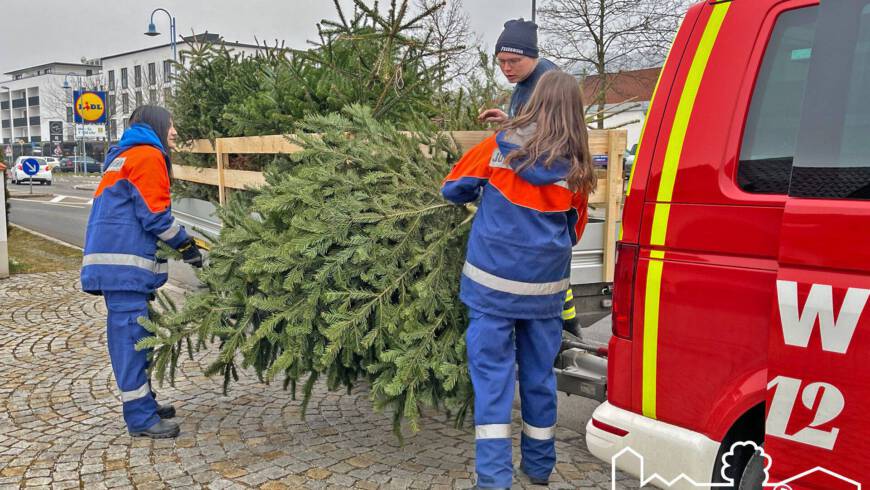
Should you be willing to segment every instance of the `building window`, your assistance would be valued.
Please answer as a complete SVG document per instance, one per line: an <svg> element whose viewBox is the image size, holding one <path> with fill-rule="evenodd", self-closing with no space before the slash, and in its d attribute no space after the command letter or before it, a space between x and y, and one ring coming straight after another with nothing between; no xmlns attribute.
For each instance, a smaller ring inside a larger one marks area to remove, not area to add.
<svg viewBox="0 0 870 490"><path fill-rule="evenodd" d="M143 105L143 95L141 91L136 91L135 96L136 103L136 107Z"/></svg>
<svg viewBox="0 0 870 490"><path fill-rule="evenodd" d="M117 133L117 120L115 119L110 119L109 122L109 138L110 140L114 140L118 139L119 135Z"/></svg>
<svg viewBox="0 0 870 490"><path fill-rule="evenodd" d="M159 105L159 102L157 94L157 89L152 87L149 91L149 103L157 105Z"/></svg>
<svg viewBox="0 0 870 490"><path fill-rule="evenodd" d="M73 107L67 107L67 121L68 123L72 123L73 121Z"/></svg>
<svg viewBox="0 0 870 490"><path fill-rule="evenodd" d="M122 68L121 71L121 88L123 89L127 89L128 87L128 72L127 68Z"/></svg>
<svg viewBox="0 0 870 490"><path fill-rule="evenodd" d="M153 85L156 84L156 63L149 63L148 68L148 78L149 85Z"/></svg>
<svg viewBox="0 0 870 490"><path fill-rule="evenodd" d="M114 114L116 110L116 96L113 94L109 94L108 97L108 111L110 115Z"/></svg>
<svg viewBox="0 0 870 490"><path fill-rule="evenodd" d="M129 128L129 118L124 118L123 120L123 124L124 130L125 130Z"/></svg>
<svg viewBox="0 0 870 490"><path fill-rule="evenodd" d="M125 93L123 94L122 95L122 110L123 114L127 114L130 112L129 107L129 94Z"/></svg>
<svg viewBox="0 0 870 490"><path fill-rule="evenodd" d="M166 87L165 89L164 87L164 105L167 106L172 97L172 90L170 87Z"/></svg>
<svg viewBox="0 0 870 490"><path fill-rule="evenodd" d="M142 85L142 72L141 65L138 65L134 66L134 86L137 87L141 87Z"/></svg>
<svg viewBox="0 0 870 490"><path fill-rule="evenodd" d="M172 75L172 61L170 60L164 60L163 65L164 83L169 83L171 79Z"/></svg>
<svg viewBox="0 0 870 490"><path fill-rule="evenodd" d="M115 88L115 74L114 70L110 70L108 73L108 86L109 90L114 90Z"/></svg>

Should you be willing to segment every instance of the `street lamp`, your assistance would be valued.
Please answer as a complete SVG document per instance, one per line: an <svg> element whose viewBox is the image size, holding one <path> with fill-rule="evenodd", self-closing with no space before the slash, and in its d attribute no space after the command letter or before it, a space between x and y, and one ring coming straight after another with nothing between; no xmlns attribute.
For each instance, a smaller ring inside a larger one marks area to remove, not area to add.
<svg viewBox="0 0 870 490"><path fill-rule="evenodd" d="M78 150L79 150L77 125L75 121L75 100L72 101L73 109L73 116L74 138L75 147L74 148L73 170L74 174L77 174ZM68 78L71 76L78 78L80 92L83 88L82 75L75 72L68 72L65 76L63 85L62 87L64 91L68 90L72 90L73 87L69 84ZM83 148L82 155L85 156L86 152L86 148ZM82 136L83 145L84 147L84 133ZM70 98L72 100L73 95L71 91Z"/></svg>
<svg viewBox="0 0 870 490"><path fill-rule="evenodd" d="M536 22L536 0L532 0L532 21L533 23Z"/></svg>
<svg viewBox="0 0 870 490"><path fill-rule="evenodd" d="M158 8L151 13L148 29L144 34L153 37L161 34L156 30L156 26L154 22L154 15L159 11L164 12L170 19L170 39L173 56L173 61L177 61L176 30L176 20L166 9Z"/></svg>
<svg viewBox="0 0 870 490"><path fill-rule="evenodd" d="M9 104L10 133L10 140L9 138L10 145L10 149L14 142L14 123L12 102L11 89L6 86L0 86L0 89L6 90L8 98Z"/></svg>

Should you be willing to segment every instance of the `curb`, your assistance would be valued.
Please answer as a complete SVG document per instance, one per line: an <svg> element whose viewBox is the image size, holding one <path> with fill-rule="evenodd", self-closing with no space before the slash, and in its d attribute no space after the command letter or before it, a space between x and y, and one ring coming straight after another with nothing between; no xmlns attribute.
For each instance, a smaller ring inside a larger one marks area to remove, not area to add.
<svg viewBox="0 0 870 490"><path fill-rule="evenodd" d="M51 193L36 193L32 194L26 193L10 192L9 195L10 198L21 199L33 199L49 197L55 197L55 194Z"/></svg>
<svg viewBox="0 0 870 490"><path fill-rule="evenodd" d="M83 251L83 248L77 246L49 236L19 225L13 223L9 223L9 226L31 234L51 242L81 251Z"/></svg>
<svg viewBox="0 0 870 490"><path fill-rule="evenodd" d="M74 184L73 189L77 190L96 191L97 187L97 184L81 184L79 185L75 185Z"/></svg>

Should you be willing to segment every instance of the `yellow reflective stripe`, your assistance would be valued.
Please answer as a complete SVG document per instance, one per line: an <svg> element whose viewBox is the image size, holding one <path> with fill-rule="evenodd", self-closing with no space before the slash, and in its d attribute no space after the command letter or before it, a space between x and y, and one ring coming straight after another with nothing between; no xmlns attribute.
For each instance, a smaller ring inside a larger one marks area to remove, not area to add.
<svg viewBox="0 0 870 490"><path fill-rule="evenodd" d="M569 288L566 293L566 298L565 300L566 302L571 301L574 299L573 290L570 288Z"/></svg>
<svg viewBox="0 0 870 490"><path fill-rule="evenodd" d="M570 309L563 310L562 314L562 318L563 320L567 320L574 319L576 316L576 309L575 307L571 307Z"/></svg>
<svg viewBox="0 0 870 490"><path fill-rule="evenodd" d="M663 261L649 261L644 311L643 351L642 374L643 378L642 391L642 412L645 417L656 418L656 393L657 371L657 348L660 294Z"/></svg>
<svg viewBox="0 0 870 490"><path fill-rule="evenodd" d="M730 2L713 5L713 10L703 33L690 68L678 105L666 150L655 207L650 240L651 246L664 246L675 181L686 135L696 99L709 59L724 20L730 6ZM659 260L664 258L664 251L655 250L651 252L645 292L642 378L642 412L647 417L656 418L657 400L657 347L663 265Z"/></svg>

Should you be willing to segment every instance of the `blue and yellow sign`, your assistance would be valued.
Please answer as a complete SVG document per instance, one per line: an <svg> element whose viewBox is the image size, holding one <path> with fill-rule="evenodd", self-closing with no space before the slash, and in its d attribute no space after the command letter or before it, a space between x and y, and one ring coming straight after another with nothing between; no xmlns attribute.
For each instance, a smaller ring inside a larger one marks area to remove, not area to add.
<svg viewBox="0 0 870 490"><path fill-rule="evenodd" d="M74 117L76 123L87 124L105 124L106 120L106 93L102 91L74 91L73 97L74 103Z"/></svg>

